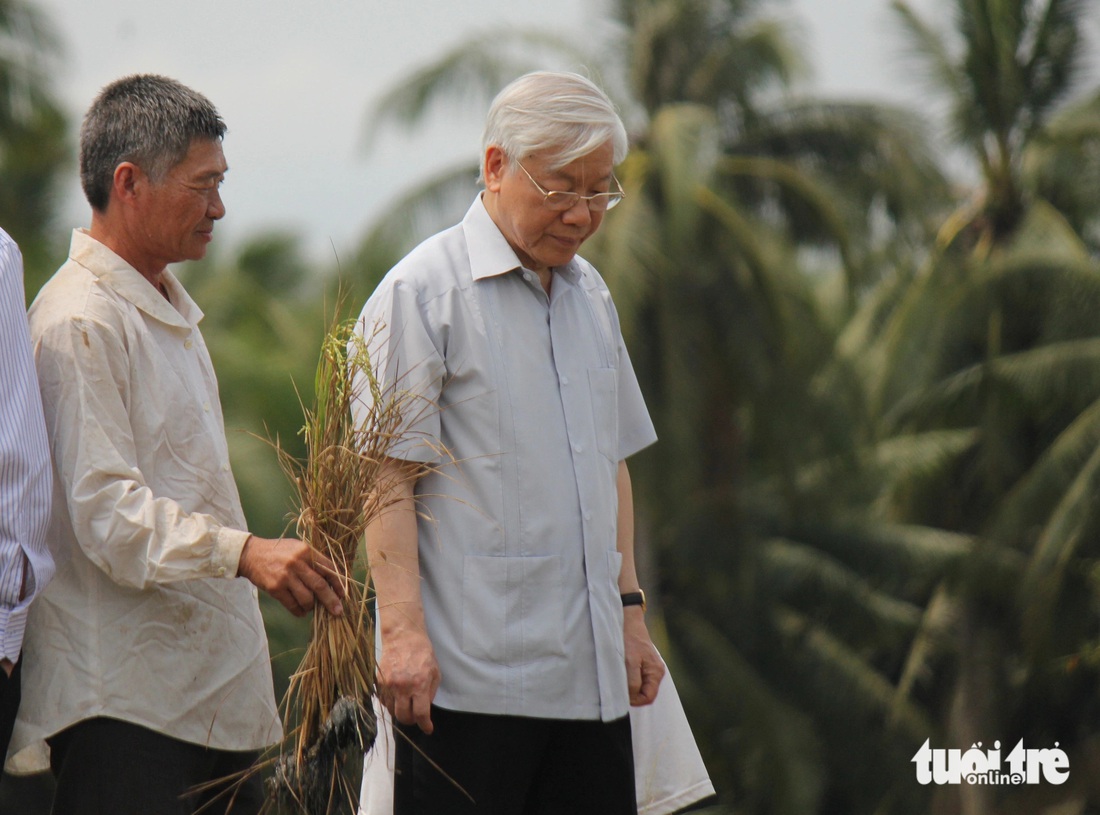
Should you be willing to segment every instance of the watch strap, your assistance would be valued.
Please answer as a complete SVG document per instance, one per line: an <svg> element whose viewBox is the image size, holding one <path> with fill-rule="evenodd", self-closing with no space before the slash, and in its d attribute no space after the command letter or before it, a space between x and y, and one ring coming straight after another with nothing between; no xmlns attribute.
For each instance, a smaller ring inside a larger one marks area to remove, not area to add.
<svg viewBox="0 0 1100 815"><path fill-rule="evenodd" d="M621 601L624 608L628 606L640 605L644 612L647 606L645 593L642 589L637 591L621 593Z"/></svg>

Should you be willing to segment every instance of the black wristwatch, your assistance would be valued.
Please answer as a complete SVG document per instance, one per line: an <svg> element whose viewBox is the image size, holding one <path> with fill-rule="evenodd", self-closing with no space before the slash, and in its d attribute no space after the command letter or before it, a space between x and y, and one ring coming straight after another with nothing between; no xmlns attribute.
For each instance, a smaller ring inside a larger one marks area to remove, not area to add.
<svg viewBox="0 0 1100 815"><path fill-rule="evenodd" d="M632 606L636 605L641 607L644 613L647 606L646 597L644 591L639 589L638 591L629 592L620 594L623 607Z"/></svg>

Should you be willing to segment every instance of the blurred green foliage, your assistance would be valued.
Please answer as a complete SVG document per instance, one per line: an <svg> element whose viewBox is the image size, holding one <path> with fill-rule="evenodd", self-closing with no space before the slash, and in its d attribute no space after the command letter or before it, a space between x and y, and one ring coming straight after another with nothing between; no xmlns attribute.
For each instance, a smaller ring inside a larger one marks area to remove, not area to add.
<svg viewBox="0 0 1100 815"><path fill-rule="evenodd" d="M59 180L71 169L69 125L54 94L52 78L61 59L61 47L51 21L28 0L0 0L0 225L20 244L27 272L27 289L34 292L49 275L58 244L68 239L53 230Z"/></svg>

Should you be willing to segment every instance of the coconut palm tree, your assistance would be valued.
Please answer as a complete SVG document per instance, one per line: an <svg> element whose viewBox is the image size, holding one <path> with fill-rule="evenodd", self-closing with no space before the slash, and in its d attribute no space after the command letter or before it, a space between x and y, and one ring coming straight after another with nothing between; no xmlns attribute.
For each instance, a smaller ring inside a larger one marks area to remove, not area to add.
<svg viewBox="0 0 1100 815"><path fill-rule="evenodd" d="M899 680L899 693L925 700L945 746L967 747L978 740L1027 741L1038 747L1060 741L1087 774L1087 758L1100 721L1094 705L1097 587L1088 577L1097 567L1094 439L1100 372L1094 355L1100 274L1092 249L1096 211L1084 189L1095 166L1091 145L1096 144L1095 91L1080 81L1087 4L1065 0L952 2L955 29L937 32L901 1L893 5L940 97L948 101L954 144L972 158L977 182L965 201L945 222L923 268L904 288L870 298L839 344L864 383L877 445L951 443L930 471L919 458L883 482L876 506L887 515L964 534L975 541L962 567L944 576ZM993 812L997 796L991 787L941 790L938 803L952 811ZM1047 789L1048 799L1078 796L1080 789Z"/></svg>
<svg viewBox="0 0 1100 815"><path fill-rule="evenodd" d="M955 29L941 31L925 22L905 1L894 0L893 7L911 42L911 54L931 89L949 104L948 134L977 164L981 180L969 207L952 222L955 227L971 226L971 241L982 246L1011 238L1040 190L1026 183L1025 162L1030 148L1059 135L1051 127L1052 117L1080 87L1086 52L1083 23L1090 4L1085 0L1013 0L1009 2L952 0ZM1080 116L1079 126L1088 122Z"/></svg>

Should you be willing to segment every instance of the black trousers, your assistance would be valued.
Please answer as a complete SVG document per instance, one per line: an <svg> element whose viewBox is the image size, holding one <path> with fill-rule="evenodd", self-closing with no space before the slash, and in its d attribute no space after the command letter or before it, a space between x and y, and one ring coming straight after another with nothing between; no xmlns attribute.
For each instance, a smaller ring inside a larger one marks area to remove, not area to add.
<svg viewBox="0 0 1100 815"><path fill-rule="evenodd" d="M10 677L0 668L0 763L6 754L10 741L21 697L21 686L20 682L21 668L21 658L15 665Z"/></svg>
<svg viewBox="0 0 1100 815"><path fill-rule="evenodd" d="M416 727L397 725L395 763L394 815L614 815L636 815L634 768L629 716L613 722L556 720L464 713L433 707L431 714L435 732L428 737Z"/></svg>
<svg viewBox="0 0 1100 815"><path fill-rule="evenodd" d="M92 718L76 724L47 740L51 750L51 768L57 782L52 815L192 815L201 808L203 815L257 815L263 803L263 788L258 774L251 774L241 785L234 784L256 761L259 753L217 750L182 741L137 725L108 718ZM195 791L196 786L219 781L215 788Z"/></svg>

